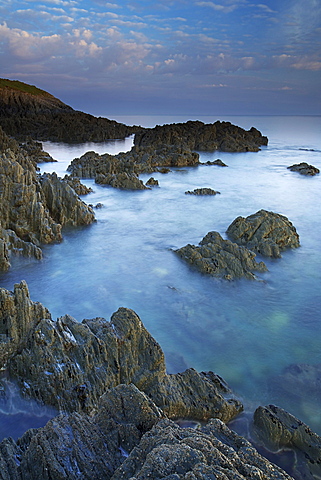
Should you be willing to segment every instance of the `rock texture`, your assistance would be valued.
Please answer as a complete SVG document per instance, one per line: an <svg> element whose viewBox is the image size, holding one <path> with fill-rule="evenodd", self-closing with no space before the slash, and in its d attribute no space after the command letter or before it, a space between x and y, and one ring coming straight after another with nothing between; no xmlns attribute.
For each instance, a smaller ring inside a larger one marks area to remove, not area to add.
<svg viewBox="0 0 321 480"><path fill-rule="evenodd" d="M186 191L185 194L198 195L214 195L219 194L221 193L210 188L202 187L204 188L199 188L195 189L192 191Z"/></svg>
<svg viewBox="0 0 321 480"><path fill-rule="evenodd" d="M20 147L18 143L4 134L0 126L0 267L6 271L10 266L10 255L19 254L41 258L41 244L62 241L62 227L66 225L85 225L94 222L94 215L92 209L86 205L66 182L58 178L56 174L39 176L36 170L34 157L30 158L25 149Z"/></svg>
<svg viewBox="0 0 321 480"><path fill-rule="evenodd" d="M228 167L227 166L222 160L218 159L214 161L200 162L201 165L215 165L224 167Z"/></svg>
<svg viewBox="0 0 321 480"><path fill-rule="evenodd" d="M316 166L310 165L305 162L300 162L302 163L292 165L292 166L287 167L289 170L300 173L300 174L308 176L313 176L321 172L320 171Z"/></svg>
<svg viewBox="0 0 321 480"><path fill-rule="evenodd" d="M307 479L319 478L321 474L321 438L316 434L305 424L289 413L278 407L273 405L269 405L264 407L258 407L254 414L254 430L256 435L264 444L268 448L273 451L292 449L296 452L296 477Z"/></svg>
<svg viewBox="0 0 321 480"><path fill-rule="evenodd" d="M189 121L185 123L172 124L160 126L158 125L152 129L146 129L135 134L134 144L139 147L143 146L174 145L184 146L185 149L204 151L211 151L218 150L230 152L259 151L261 145L267 145L268 141L267 137L262 136L261 132L253 127L248 131L245 130L228 122L222 122L218 121L212 124L205 124L199 121Z"/></svg>
<svg viewBox="0 0 321 480"><path fill-rule="evenodd" d="M254 271L263 272L267 270L266 265L262 262L257 263L255 259L256 255L251 251L228 240L224 240L218 232L213 231L208 233L202 240L198 246L189 244L179 249L175 250L175 253L202 273L229 280L242 277L250 279L255 279Z"/></svg>
<svg viewBox="0 0 321 480"><path fill-rule="evenodd" d="M44 403L66 411L81 411L90 412L98 406L100 396L108 389L123 383L133 383L150 397L171 418L185 417L206 420L213 416L227 421L234 417L242 409L242 405L234 396L222 379L212 372L198 373L190 368L181 374L166 375L164 356L160 347L147 331L138 316L132 310L121 308L113 315L110 321L100 318L78 322L68 315L53 321L48 314L44 315L41 307L33 307L26 290L26 283L22 282L13 293L1 289L2 305L17 305L16 309L8 306L3 317L2 328L6 335L6 342L2 344L3 357L7 363L7 368L11 376L17 379L25 395L35 398ZM19 332L16 328L16 311L20 311L20 324L28 326ZM11 339L13 335L10 328L14 328L14 345ZM33 309L39 308L39 316Z"/></svg>
<svg viewBox="0 0 321 480"><path fill-rule="evenodd" d="M47 92L22 82L0 79L0 125L8 135L24 140L30 136L36 140L46 140L69 143L99 142L117 138L124 138L139 131L142 127L131 127L105 118L97 117L74 110Z"/></svg>
<svg viewBox="0 0 321 480"><path fill-rule="evenodd" d="M264 210L261 210L245 218L240 216L235 219L227 229L227 234L230 239L240 245L245 246L255 252L265 256L277 258L281 257L281 252L289 248L295 248L299 247L299 236L295 228L288 218L282 215Z"/></svg>

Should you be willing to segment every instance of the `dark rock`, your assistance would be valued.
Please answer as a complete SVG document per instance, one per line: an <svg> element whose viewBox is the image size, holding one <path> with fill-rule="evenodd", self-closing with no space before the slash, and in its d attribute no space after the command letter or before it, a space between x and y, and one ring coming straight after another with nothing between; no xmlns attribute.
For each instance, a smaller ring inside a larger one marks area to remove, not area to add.
<svg viewBox="0 0 321 480"><path fill-rule="evenodd" d="M214 195L219 194L221 193L210 188L197 188L199 189L195 189L192 191L186 191L185 194L198 195Z"/></svg>
<svg viewBox="0 0 321 480"><path fill-rule="evenodd" d="M245 218L240 216L235 219L227 229L227 234L230 239L238 244L246 247L262 255L276 258L281 257L281 252L289 248L295 248L299 247L299 236L291 222L284 216L273 212L269 212L265 210L261 210Z"/></svg>
<svg viewBox="0 0 321 480"><path fill-rule="evenodd" d="M96 117L73 109L48 93L33 86L0 78L0 124L5 132L9 135L24 141L30 136L34 139L43 141L48 140L56 142L74 143L95 142L101 142L110 139L123 138L143 129L136 126L131 127L106 118Z"/></svg>
<svg viewBox="0 0 321 480"><path fill-rule="evenodd" d="M229 280L242 277L250 279L255 279L254 271L264 272L268 270L263 262L257 263L255 260L256 255L251 251L228 240L224 240L218 232L213 231L208 233L203 239L197 247L189 244L175 251L182 259L193 266L202 273Z"/></svg>
<svg viewBox="0 0 321 480"><path fill-rule="evenodd" d="M53 159L49 153L44 151L43 148L42 143L34 141L32 138L28 138L25 143L20 144L21 149L26 152L26 153L33 162L35 166L39 163L48 162L55 162L58 160Z"/></svg>
<svg viewBox="0 0 321 480"><path fill-rule="evenodd" d="M148 186L159 186L159 184L158 180L157 180L152 177L146 182L147 187Z"/></svg>
<svg viewBox="0 0 321 480"><path fill-rule="evenodd" d="M11 377L17 379L25 395L30 396L47 405L51 405L65 411L82 411L89 412L98 406L100 396L108 389L123 383L132 383L145 393L171 418L179 417L206 420L214 416L228 422L242 410L242 406L221 378L213 373L198 373L191 368L180 374L166 375L164 355L160 347L147 331L138 316L132 310L121 308L113 314L110 323L101 317L79 323L67 314L54 322L41 305L36 308L27 295L26 283L16 285L14 293L1 289L1 300L4 308L8 302L16 307L7 308L1 326L7 337L7 341L3 346L3 357L7 362L7 367ZM14 329L14 343L10 340L12 336L11 326L16 324L17 312L20 312L21 322L24 330Z"/></svg>
<svg viewBox="0 0 321 480"><path fill-rule="evenodd" d="M290 476L261 456L250 443L229 429L219 420L212 420L206 425L197 429L187 428L183 429L169 420L164 419L160 421L147 433L143 436L140 442L131 452L114 474L111 480L146 479L188 480L233 479L267 479L291 480Z"/></svg>
<svg viewBox="0 0 321 480"><path fill-rule="evenodd" d="M273 451L290 448L296 452L297 460L296 464L297 474L301 474L299 478L304 478L308 479L319 478L321 473L321 439L318 435L311 431L308 426L286 411L274 405L269 405L264 407L258 407L254 414L254 430L255 434L264 444L268 448Z"/></svg>
<svg viewBox="0 0 321 480"><path fill-rule="evenodd" d="M74 177L70 175L65 175L64 179L63 180L67 182L70 187L73 188L77 195L86 195L94 191L93 190L93 189L82 184L79 178L78 177Z"/></svg>
<svg viewBox="0 0 321 480"><path fill-rule="evenodd" d="M292 165L292 166L287 167L289 170L300 173L300 174L308 176L313 176L321 172L320 171L318 168L317 168L304 162L300 162L302 163Z"/></svg>
<svg viewBox="0 0 321 480"><path fill-rule="evenodd" d="M218 121L213 124L205 124L199 121L189 121L185 123L172 124L160 126L158 125L152 129L146 129L135 134L134 145L141 147L161 145L184 145L184 149L207 151L219 150L232 152L249 151L258 151L261 145L267 145L268 139L261 134L258 130L253 127L248 131L245 130L228 122L222 122Z"/></svg>
<svg viewBox="0 0 321 480"><path fill-rule="evenodd" d="M218 159L214 161L201 162L200 164L203 165L215 165L224 167L228 167L227 166L222 160Z"/></svg>
<svg viewBox="0 0 321 480"><path fill-rule="evenodd" d="M119 172L121 173L107 174L105 175L100 173L96 175L95 180L97 184L109 185L115 188L126 190L144 190L148 189L138 177L135 173Z"/></svg>

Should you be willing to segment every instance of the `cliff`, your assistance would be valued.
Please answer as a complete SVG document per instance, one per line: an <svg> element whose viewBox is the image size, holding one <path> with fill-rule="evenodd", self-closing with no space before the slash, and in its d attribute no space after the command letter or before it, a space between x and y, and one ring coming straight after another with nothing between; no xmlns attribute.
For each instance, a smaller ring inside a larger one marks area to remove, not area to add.
<svg viewBox="0 0 321 480"><path fill-rule="evenodd" d="M29 136L36 140L62 142L68 143L99 142L117 138L124 138L136 132L141 128L128 126L102 117L97 117L75 110L50 94L34 86L29 85L22 82L0 79L0 125L8 135L24 140Z"/></svg>

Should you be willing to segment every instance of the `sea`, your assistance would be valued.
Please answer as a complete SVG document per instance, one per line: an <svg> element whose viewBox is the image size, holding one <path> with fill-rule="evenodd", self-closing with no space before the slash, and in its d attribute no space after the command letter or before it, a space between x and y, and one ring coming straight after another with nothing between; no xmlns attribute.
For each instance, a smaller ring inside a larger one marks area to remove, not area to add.
<svg viewBox="0 0 321 480"><path fill-rule="evenodd" d="M199 371L213 371L222 377L245 406L245 414L250 414L260 405L274 404L286 409L321 434L321 224L321 175L303 176L286 168L304 161L321 169L321 116L190 116L107 116L128 125L140 125L144 127L195 120L211 123L221 119L247 129L255 127L270 139L268 145L256 153L199 152L201 163L221 159L228 167L202 165L185 168L174 168L167 174L157 173L140 175L145 183L152 175L160 185L144 191L125 191L95 184L93 179L84 179L83 183L92 188L93 192L81 198L88 204L102 204L102 208L95 208L96 222L89 226L64 229L62 243L43 246L43 260L15 258L9 272L0 274L0 286L12 291L15 283L26 280L32 301L40 302L49 309L54 319L68 313L78 321L99 316L108 319L120 306L133 309L164 351L168 373L176 373L192 367ZM269 271L258 275L257 280L243 279L228 281L200 274L175 254L174 250L189 243L197 245L209 231L217 231L226 239L226 229L236 217L250 215L262 209L285 215L293 224L300 236L300 248L285 251L279 259L256 258L266 263ZM55 412L20 397L13 380L7 378L3 373L2 384L7 391L6 400L0 401L0 438L7 436L18 437L28 428L43 425ZM71 160L89 151L114 154L131 149L133 137L98 144L72 145L44 142L43 146L58 162L40 164L41 172L55 172L63 178ZM185 195L186 191L207 186L221 193L214 196Z"/></svg>

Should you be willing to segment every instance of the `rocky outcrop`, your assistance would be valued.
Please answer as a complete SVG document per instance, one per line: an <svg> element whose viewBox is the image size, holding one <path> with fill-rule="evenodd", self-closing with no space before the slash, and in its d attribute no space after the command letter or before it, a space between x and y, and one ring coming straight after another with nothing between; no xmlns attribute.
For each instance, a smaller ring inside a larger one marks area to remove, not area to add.
<svg viewBox="0 0 321 480"><path fill-rule="evenodd" d="M197 429L187 428L183 429L169 420L161 420L147 433L143 436L139 444L131 452L114 474L111 480L145 479L150 478L154 479L183 480L236 479L267 479L291 480L290 476L261 456L247 441L230 430L219 420L213 419L207 424Z"/></svg>
<svg viewBox="0 0 321 480"><path fill-rule="evenodd" d="M254 414L254 431L259 440L261 440L265 446L272 451L292 449L296 452L296 477L307 479L319 478L321 474L321 439L318 435L311 431L308 426L286 411L274 405L269 405L264 407L258 407Z"/></svg>
<svg viewBox="0 0 321 480"><path fill-rule="evenodd" d="M146 182L146 186L159 186L159 184L158 180L153 177L152 177Z"/></svg>
<svg viewBox="0 0 321 480"><path fill-rule="evenodd" d="M261 210L245 218L240 216L235 219L227 229L227 234L230 239L240 245L245 246L255 252L265 256L276 258L281 257L281 252L289 248L295 248L299 247L299 236L295 228L288 218L282 215L264 210Z"/></svg>
<svg viewBox="0 0 321 480"><path fill-rule="evenodd" d="M175 251L182 259L202 273L211 275L215 277L231 280L242 277L252 279L256 279L254 272L264 272L267 270L266 265L262 262L257 263L255 259L256 255L251 251L234 243L229 240L224 240L218 232L213 231L208 233L203 239L198 246L189 244Z"/></svg>
<svg viewBox="0 0 321 480"><path fill-rule="evenodd" d="M267 145L268 141L267 137L262 136L261 132L253 127L247 131L240 127L233 125L229 122L222 122L218 121L212 124L205 124L199 121L189 121L185 123L172 124L160 126L158 125L152 129L146 129L135 134L134 144L139 147L143 146L174 145L184 146L185 149L204 151L211 151L218 150L232 152L259 151L261 145Z"/></svg>
<svg viewBox="0 0 321 480"><path fill-rule="evenodd" d="M320 173L320 170L316 167L305 162L300 162L302 163L292 165L292 166L287 167L289 170L300 173L300 174L308 176L313 176Z"/></svg>
<svg viewBox="0 0 321 480"><path fill-rule="evenodd" d="M214 195L219 194L221 193L210 188L202 187L204 188L199 188L195 189L192 191L186 191L185 194L198 195Z"/></svg>
<svg viewBox="0 0 321 480"><path fill-rule="evenodd" d="M123 138L141 130L141 127L131 127L105 118L93 116L73 109L48 93L36 87L16 81L0 79L0 125L8 135L23 140L31 136L34 140L48 140L56 142L74 143L93 142L99 142L117 138Z"/></svg>
<svg viewBox="0 0 321 480"><path fill-rule="evenodd" d="M86 195L94 191L91 187L88 187L81 183L80 179L78 177L74 177L70 175L65 175L64 179L63 180L67 182L70 187L74 190L77 195Z"/></svg>
<svg viewBox="0 0 321 480"><path fill-rule="evenodd" d="M110 174L105 175L101 174L96 175L95 180L97 184L107 185L111 186L115 188L126 190L144 190L148 189L135 173L120 172L122 173Z"/></svg>
<svg viewBox="0 0 321 480"><path fill-rule="evenodd" d="M24 143L20 144L20 146L23 152L25 152L33 163L35 167L36 167L38 163L51 162L55 162L58 160L53 159L49 153L44 151L42 143L34 141L32 138L28 138Z"/></svg>
<svg viewBox="0 0 321 480"><path fill-rule="evenodd" d="M41 258L41 245L53 242L60 242L62 238L61 230L64 225L86 225L94 221L94 214L91 208L86 205L69 185L54 174L50 175L46 174L41 176L37 174L34 157L30 158L25 149L20 147L16 141L9 139L0 128L0 267L4 270L10 269L10 255L19 254Z"/></svg>
<svg viewBox="0 0 321 480"><path fill-rule="evenodd" d="M160 167L175 167L194 166L198 164L200 156L196 153L178 146L168 146L164 145L157 148L152 147L138 147L134 146L129 152L122 152L116 155L105 154L101 155L94 152L86 152L82 157L74 159L68 167L68 171L74 176L82 178L96 178L100 175L108 176L123 173L138 175L142 173L151 173L159 170Z"/></svg>
<svg viewBox="0 0 321 480"><path fill-rule="evenodd" d="M214 478L237 479L291 480L290 476L261 456L250 443L232 431L219 420L213 419L205 425L196 429L184 428L165 418L163 412L145 395L132 385L120 385L108 391L100 398L98 412L92 416L76 413L59 415L42 428L30 430L16 442L11 439L6 439L0 443L0 479L9 480L77 480L81 478L89 480L120 480L139 479L206 480Z"/></svg>
<svg viewBox="0 0 321 480"><path fill-rule="evenodd" d="M12 320L11 309L8 307L2 323L7 336L3 348L3 357L7 359L7 368L12 378L16 378L25 395L64 411L80 411L89 412L97 408L100 396L109 389L123 383L132 383L145 393L171 418L183 417L206 420L214 416L228 422L242 410L242 405L234 396L222 379L213 373L198 373L190 368L181 374L166 375L164 356L160 347L146 330L137 314L131 310L122 307L112 315L110 322L102 318L97 318L79 323L67 314L55 322L39 307L39 316L32 308L29 297L26 293L26 285L23 281L20 285L16 285L14 293L1 289L1 297L4 305L18 297ZM30 327L15 334L15 341L13 347L11 340L11 325L15 323L16 310L20 311L21 323ZM26 306L18 299L26 299Z"/></svg>
<svg viewBox="0 0 321 480"><path fill-rule="evenodd" d="M222 160L218 159L214 161L200 162L200 165L215 165L224 167L228 167L227 166Z"/></svg>

